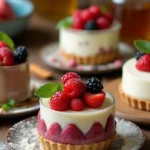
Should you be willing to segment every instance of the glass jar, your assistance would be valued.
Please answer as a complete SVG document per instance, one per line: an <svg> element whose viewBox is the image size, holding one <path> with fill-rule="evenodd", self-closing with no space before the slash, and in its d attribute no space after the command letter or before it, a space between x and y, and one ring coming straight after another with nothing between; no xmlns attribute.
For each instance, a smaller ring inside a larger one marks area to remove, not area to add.
<svg viewBox="0 0 150 150"><path fill-rule="evenodd" d="M40 15L49 20L53 21L57 21L71 15L73 11L77 8L77 0L64 0L66 1L58 0L33 0L35 7L35 11Z"/></svg>
<svg viewBox="0 0 150 150"><path fill-rule="evenodd" d="M137 39L143 39L150 40L150 0L112 0L112 2L110 6L113 13L117 20L118 19L122 24L121 35L121 39L126 42L132 44L133 44L133 41Z"/></svg>

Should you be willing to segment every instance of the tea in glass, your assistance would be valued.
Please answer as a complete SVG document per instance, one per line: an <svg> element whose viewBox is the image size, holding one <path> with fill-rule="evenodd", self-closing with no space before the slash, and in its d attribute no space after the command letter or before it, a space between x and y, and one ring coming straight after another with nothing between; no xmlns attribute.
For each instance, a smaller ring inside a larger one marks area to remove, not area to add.
<svg viewBox="0 0 150 150"><path fill-rule="evenodd" d="M129 43L133 43L133 40L138 39L143 39L150 40L150 1L148 0L112 0L113 2L111 6L112 11L113 11L116 18L121 21L122 25L121 36L122 40L127 42Z"/></svg>
<svg viewBox="0 0 150 150"><path fill-rule="evenodd" d="M57 21L71 15L73 11L77 8L77 0L63 0L65 1L61 0L33 0L33 1L35 5L35 9L37 13L38 13L45 18L50 20L53 21Z"/></svg>

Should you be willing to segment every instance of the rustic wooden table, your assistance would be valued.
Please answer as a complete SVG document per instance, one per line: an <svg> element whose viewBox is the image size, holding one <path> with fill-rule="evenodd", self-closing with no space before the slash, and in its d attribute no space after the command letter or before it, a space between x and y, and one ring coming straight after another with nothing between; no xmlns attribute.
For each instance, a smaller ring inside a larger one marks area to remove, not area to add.
<svg viewBox="0 0 150 150"><path fill-rule="evenodd" d="M28 28L19 38L15 39L16 46L17 45L26 45L28 48L30 57L30 61L38 64L45 68L49 69L54 72L54 77L50 81L60 80L60 78L63 74L63 72L57 70L51 69L43 63L41 59L40 58L40 52L44 46L45 46L56 41L58 41L58 32L55 28L55 24L53 23L51 23L35 15L31 18L30 23ZM5 143L5 136L9 128L14 124L21 120L31 116L36 115L36 114L37 113L26 116L24 116L20 118L0 118L0 144L3 143ZM140 126L146 137L146 141L144 145L141 149L142 150L150 150L150 126L148 127ZM106 74L108 75L98 75L98 77L102 79L104 83L106 83L116 78L121 76L121 71L117 71L117 72ZM84 80L86 80L89 76L90 75L81 75ZM36 78L41 80L41 79L35 76L34 77ZM0 150L4 150L6 149L1 149L1 147L0 145Z"/></svg>

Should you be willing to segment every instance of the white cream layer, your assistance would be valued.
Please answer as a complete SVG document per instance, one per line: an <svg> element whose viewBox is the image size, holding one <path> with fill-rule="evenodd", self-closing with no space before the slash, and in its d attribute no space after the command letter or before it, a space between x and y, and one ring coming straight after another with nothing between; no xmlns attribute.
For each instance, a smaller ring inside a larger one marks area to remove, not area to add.
<svg viewBox="0 0 150 150"><path fill-rule="evenodd" d="M150 100L150 72L146 72L140 71L135 67L137 62L135 58L133 58L129 60L124 64L123 69L122 83L122 87L125 93L127 93L127 94L139 99L148 100Z"/></svg>
<svg viewBox="0 0 150 150"><path fill-rule="evenodd" d="M116 50L118 45L120 28L120 23L116 22L115 22L113 26L111 28L104 30L87 31L85 30L76 30L68 28L67 29L63 28L60 30L59 41L59 49L61 49L67 53L76 55L81 56L88 56L95 55L99 54L102 49L107 52L108 51L109 51L111 47L111 50Z"/></svg>
<svg viewBox="0 0 150 150"><path fill-rule="evenodd" d="M49 99L41 99L40 105L40 109L41 117L45 122L48 130L50 126L52 126L50 125L56 122L59 123L63 130L68 124L73 124L77 126L84 134L86 134L94 123L97 122L98 122L105 128L106 123L108 118L112 113L113 117L115 114L115 104L114 99L111 95L107 94L106 97L106 98L103 104L100 108L96 109L93 109L87 108L82 111L76 112L78 111L65 111L63 112L59 111L55 111L49 108Z"/></svg>

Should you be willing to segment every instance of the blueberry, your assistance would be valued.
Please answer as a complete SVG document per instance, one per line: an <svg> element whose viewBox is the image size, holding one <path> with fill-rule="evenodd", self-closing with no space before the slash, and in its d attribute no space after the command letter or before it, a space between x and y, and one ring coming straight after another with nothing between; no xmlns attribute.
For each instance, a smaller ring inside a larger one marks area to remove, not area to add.
<svg viewBox="0 0 150 150"><path fill-rule="evenodd" d="M86 23L84 28L86 29L84 30L98 30L98 26L96 22L96 21L91 20Z"/></svg>
<svg viewBox="0 0 150 150"><path fill-rule="evenodd" d="M136 55L136 60L138 60L146 53L142 52L137 52Z"/></svg>
<svg viewBox="0 0 150 150"><path fill-rule="evenodd" d="M98 78L94 77L93 77L89 79L88 79L86 83L86 88L88 92L93 93L98 93L102 91L103 87L102 83L101 82Z"/></svg>
<svg viewBox="0 0 150 150"><path fill-rule="evenodd" d="M25 46L21 46L17 47L17 48L14 52L14 56L16 64L17 63L22 63L26 61L28 56L28 54L27 50Z"/></svg>

